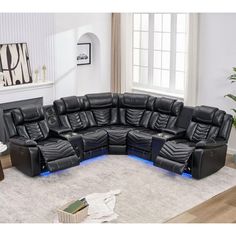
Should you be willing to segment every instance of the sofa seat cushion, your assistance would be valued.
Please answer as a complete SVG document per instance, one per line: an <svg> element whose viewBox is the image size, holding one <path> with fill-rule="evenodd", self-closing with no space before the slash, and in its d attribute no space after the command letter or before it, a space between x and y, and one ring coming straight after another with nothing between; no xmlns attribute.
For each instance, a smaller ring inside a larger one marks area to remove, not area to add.
<svg viewBox="0 0 236 236"><path fill-rule="evenodd" d="M195 147L196 145L196 143L191 141L187 139L178 139L171 141L177 144L184 144L190 147Z"/></svg>
<svg viewBox="0 0 236 236"><path fill-rule="evenodd" d="M126 145L126 141L128 132L134 129L130 126L121 126L117 125L117 126L114 125L109 127L109 126L103 128L105 129L108 134L109 141L109 145Z"/></svg>
<svg viewBox="0 0 236 236"><path fill-rule="evenodd" d="M80 138L83 144L83 151L88 151L100 148L101 147L108 146L108 137L107 133L104 129L100 128L94 128L96 127L92 128L80 131L81 132L76 132L76 135L74 135L74 138Z"/></svg>
<svg viewBox="0 0 236 236"><path fill-rule="evenodd" d="M138 149L145 150L143 151L151 152L152 144L152 137L158 134L158 132L153 130L146 129L142 128L144 129L133 130L128 133L128 138L127 142L129 147L134 147Z"/></svg>

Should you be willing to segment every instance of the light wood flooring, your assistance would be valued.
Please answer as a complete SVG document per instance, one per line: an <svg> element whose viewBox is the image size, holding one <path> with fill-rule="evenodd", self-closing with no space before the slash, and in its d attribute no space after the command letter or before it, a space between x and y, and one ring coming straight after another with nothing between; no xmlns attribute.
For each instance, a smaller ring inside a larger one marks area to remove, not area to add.
<svg viewBox="0 0 236 236"><path fill-rule="evenodd" d="M219 194L189 210L167 221L167 223L236 223L236 186L226 191ZM226 166L236 169L236 161L234 160L232 155L227 155Z"/></svg>
<svg viewBox="0 0 236 236"><path fill-rule="evenodd" d="M219 194L189 210L173 218L165 223L236 223L236 186L228 190ZM12 166L10 156L6 155L1 157L0 156L3 168L9 168ZM226 166L236 169L236 161L234 160L232 155L227 155Z"/></svg>

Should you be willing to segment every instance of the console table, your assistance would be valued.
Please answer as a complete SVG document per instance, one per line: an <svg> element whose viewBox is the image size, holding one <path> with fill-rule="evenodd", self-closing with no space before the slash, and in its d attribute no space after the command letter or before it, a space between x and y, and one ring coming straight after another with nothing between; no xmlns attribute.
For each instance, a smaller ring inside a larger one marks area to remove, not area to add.
<svg viewBox="0 0 236 236"><path fill-rule="evenodd" d="M0 159L0 181L4 179L4 175L2 166L1 161Z"/></svg>

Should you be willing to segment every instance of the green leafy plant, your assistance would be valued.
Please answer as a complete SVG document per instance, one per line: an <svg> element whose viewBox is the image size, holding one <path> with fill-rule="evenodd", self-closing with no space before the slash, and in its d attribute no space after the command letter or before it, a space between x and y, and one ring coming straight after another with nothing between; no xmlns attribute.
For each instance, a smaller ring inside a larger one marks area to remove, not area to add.
<svg viewBox="0 0 236 236"><path fill-rule="evenodd" d="M233 74L231 74L228 78L229 81L230 79L231 83L235 83L236 81L236 67L233 67ZM224 96L227 97L231 99L235 102L236 102L236 96L232 94L228 94ZM236 116L234 116L234 120L233 124L236 129ZM233 110L236 114L236 109L232 109Z"/></svg>

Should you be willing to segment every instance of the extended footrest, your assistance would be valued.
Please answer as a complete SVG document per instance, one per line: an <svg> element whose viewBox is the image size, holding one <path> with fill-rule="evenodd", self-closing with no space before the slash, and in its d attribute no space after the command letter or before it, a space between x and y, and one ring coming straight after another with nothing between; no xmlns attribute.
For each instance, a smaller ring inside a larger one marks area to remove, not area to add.
<svg viewBox="0 0 236 236"><path fill-rule="evenodd" d="M176 173L181 174L184 172L185 168L190 157L195 148L194 147L190 147L184 144L178 144L171 141L169 141L164 144L159 154L156 158L154 162L154 165Z"/></svg>
<svg viewBox="0 0 236 236"><path fill-rule="evenodd" d="M59 170L61 170L78 165L79 165L80 161L78 157L76 155L72 155L72 156L67 157L51 161L46 163L46 165L49 171L51 172Z"/></svg>
<svg viewBox="0 0 236 236"><path fill-rule="evenodd" d="M52 140L48 140L48 142L42 143L38 146L44 159L47 169L52 172L55 171L60 170L77 165L80 163L80 159L76 154L73 148L69 142L65 140L51 139Z"/></svg>

